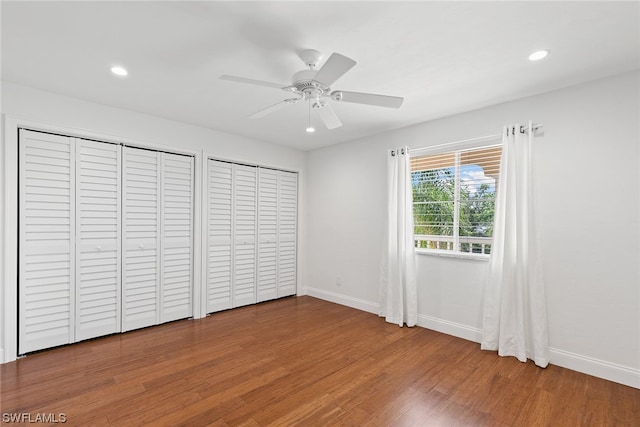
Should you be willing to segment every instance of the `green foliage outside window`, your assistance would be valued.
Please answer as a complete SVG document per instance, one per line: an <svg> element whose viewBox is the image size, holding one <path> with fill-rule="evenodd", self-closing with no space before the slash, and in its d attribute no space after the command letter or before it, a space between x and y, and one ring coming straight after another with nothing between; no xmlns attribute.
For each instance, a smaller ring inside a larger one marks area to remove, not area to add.
<svg viewBox="0 0 640 427"><path fill-rule="evenodd" d="M453 168L441 168L412 172L412 179L415 234L443 236L454 236L455 192L455 173ZM459 221L460 251L465 252L482 253L482 245L465 242L463 237L492 237L495 195L495 186L485 182L475 182L467 184L462 179L459 190ZM419 247L433 249L447 249L447 242L419 241ZM486 245L483 253L488 253L491 245Z"/></svg>

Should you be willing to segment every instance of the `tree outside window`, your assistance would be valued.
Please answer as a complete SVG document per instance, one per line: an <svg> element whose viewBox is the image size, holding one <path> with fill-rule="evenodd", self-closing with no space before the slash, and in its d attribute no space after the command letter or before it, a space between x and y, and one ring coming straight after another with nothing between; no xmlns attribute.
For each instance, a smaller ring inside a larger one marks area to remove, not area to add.
<svg viewBox="0 0 640 427"><path fill-rule="evenodd" d="M412 172L413 206L416 247L430 251L444 251L456 253L489 254L491 249L496 188L498 184L501 147L495 146L469 150L463 150L418 157L411 159Z"/></svg>

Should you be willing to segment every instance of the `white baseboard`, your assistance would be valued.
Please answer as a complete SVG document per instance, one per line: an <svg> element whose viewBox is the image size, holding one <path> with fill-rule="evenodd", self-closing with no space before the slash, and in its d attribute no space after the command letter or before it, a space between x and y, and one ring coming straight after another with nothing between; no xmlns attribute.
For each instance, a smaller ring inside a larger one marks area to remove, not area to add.
<svg viewBox="0 0 640 427"><path fill-rule="evenodd" d="M623 366L554 348L549 348L550 358L550 363L555 365L632 387L640 389L640 370ZM481 343L482 330L474 327L424 315L418 315L418 326L478 343ZM306 294L314 297L378 315L378 303L349 296L317 288L306 288Z"/></svg>
<svg viewBox="0 0 640 427"><path fill-rule="evenodd" d="M306 290L306 294L317 298L343 305L378 315L378 303L333 292L321 289L308 287Z"/></svg>
<svg viewBox="0 0 640 427"><path fill-rule="evenodd" d="M620 365L550 347L549 349L550 363L554 365L562 367L632 387L640 389L640 369L635 369ZM477 328L423 315L418 315L418 326L468 340L473 342L480 343L482 338L482 330Z"/></svg>
<svg viewBox="0 0 640 427"><path fill-rule="evenodd" d="M562 367L632 387L640 389L640 369L636 369L569 352L555 348L549 347L550 363Z"/></svg>
<svg viewBox="0 0 640 427"><path fill-rule="evenodd" d="M475 342L480 343L481 339L481 330L476 328L424 315L418 315L418 326L457 337ZM321 299L364 311L378 315L379 303L352 297L318 288L306 288L306 294Z"/></svg>
<svg viewBox="0 0 640 427"><path fill-rule="evenodd" d="M425 328L474 342L479 343L481 342L482 330L465 325L429 316L418 314L418 325Z"/></svg>

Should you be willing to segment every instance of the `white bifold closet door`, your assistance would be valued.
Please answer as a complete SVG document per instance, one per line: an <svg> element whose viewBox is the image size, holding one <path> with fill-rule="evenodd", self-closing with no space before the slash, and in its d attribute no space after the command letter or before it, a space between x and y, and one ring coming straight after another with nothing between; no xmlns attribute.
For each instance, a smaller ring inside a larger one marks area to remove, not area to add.
<svg viewBox="0 0 640 427"><path fill-rule="evenodd" d="M237 307L256 303L256 245L257 223L257 168L251 166L233 165L233 179L234 183L233 194L234 211L233 220L233 302L233 307Z"/></svg>
<svg viewBox="0 0 640 427"><path fill-rule="evenodd" d="M207 289L207 312L211 312L256 303L257 205L257 168L255 167L210 160L208 167L208 248Z"/></svg>
<svg viewBox="0 0 640 427"><path fill-rule="evenodd" d="M259 168L259 192L258 228L259 232L258 267L258 302L296 294L297 271L296 266L297 190L297 174L289 172Z"/></svg>
<svg viewBox="0 0 640 427"><path fill-rule="evenodd" d="M208 165L208 218L207 283L207 313L296 294L296 282L297 174L270 169L209 160Z"/></svg>
<svg viewBox="0 0 640 427"><path fill-rule="evenodd" d="M128 147L123 147L123 154L123 285L122 330L125 331L153 325L190 316L192 311L192 277L193 241L192 237L193 199L193 158L184 156Z"/></svg>
<svg viewBox="0 0 640 427"><path fill-rule="evenodd" d="M258 255L257 302L278 298L277 284L278 280L277 262L278 258L278 182L279 172L271 169L259 168L258 210Z"/></svg>
<svg viewBox="0 0 640 427"><path fill-rule="evenodd" d="M75 256L75 153L71 138L20 129L19 164L20 171L19 182L20 223L19 230L19 354L50 347L74 342Z"/></svg>
<svg viewBox="0 0 640 427"><path fill-rule="evenodd" d="M26 130L20 130L20 199L19 354L104 335L120 331L120 146Z"/></svg>
<svg viewBox="0 0 640 427"><path fill-rule="evenodd" d="M208 165L208 218L207 223L208 237L207 264L207 312L213 312L232 308L232 268L233 206L233 165L229 163L209 160Z"/></svg>
<svg viewBox="0 0 640 427"><path fill-rule="evenodd" d="M192 316L194 163L192 157L133 148L112 144L20 129L19 140L19 234L19 354Z"/></svg>
<svg viewBox="0 0 640 427"><path fill-rule="evenodd" d="M297 240L296 236L297 224L297 173L280 171L278 178L278 289L278 297L290 296L296 294L297 284Z"/></svg>
<svg viewBox="0 0 640 427"><path fill-rule="evenodd" d="M161 153L137 148L123 147L123 204L122 208L123 228L123 241L122 330L126 331L159 323L160 261L160 223L161 201L160 174Z"/></svg>
<svg viewBox="0 0 640 427"><path fill-rule="evenodd" d="M119 145L76 139L75 143L76 155L76 244L75 295L75 341L83 340L113 333L120 331L121 273L121 218L120 214L121 149Z"/></svg>
<svg viewBox="0 0 640 427"><path fill-rule="evenodd" d="M194 164L193 157L166 153L162 153L162 169L161 180L162 184L161 237L161 264L160 323L167 322L192 316L193 252L193 202Z"/></svg>

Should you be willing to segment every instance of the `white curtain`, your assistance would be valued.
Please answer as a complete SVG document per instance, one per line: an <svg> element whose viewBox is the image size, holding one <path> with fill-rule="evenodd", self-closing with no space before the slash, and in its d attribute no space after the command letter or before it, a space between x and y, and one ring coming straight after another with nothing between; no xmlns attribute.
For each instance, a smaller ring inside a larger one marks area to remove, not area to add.
<svg viewBox="0 0 640 427"><path fill-rule="evenodd" d="M502 153L499 182L496 196L493 239L488 278L485 289L483 328L481 348L485 350L497 350L500 356L514 356L523 362L530 358L537 366L546 367L549 361L548 352L547 320L543 278L535 225L532 159L533 128L530 121L528 127L523 134L519 125L506 126L503 130Z"/></svg>
<svg viewBox="0 0 640 427"><path fill-rule="evenodd" d="M388 322L401 325L413 326L417 325L417 301L416 268L413 221L412 191L409 152L408 147L394 149L388 152L388 198L387 221L385 232L384 252L382 257L379 295L380 309L378 314Z"/></svg>

